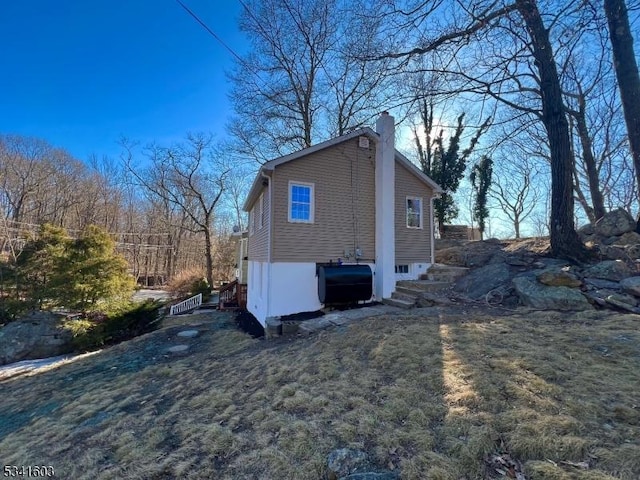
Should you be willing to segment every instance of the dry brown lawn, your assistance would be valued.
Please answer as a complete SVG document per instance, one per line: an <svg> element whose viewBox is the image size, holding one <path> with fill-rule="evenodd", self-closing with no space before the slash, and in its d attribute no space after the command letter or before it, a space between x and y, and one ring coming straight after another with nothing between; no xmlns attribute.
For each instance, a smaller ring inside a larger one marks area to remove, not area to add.
<svg viewBox="0 0 640 480"><path fill-rule="evenodd" d="M381 468L400 470L402 479L465 479L502 478L484 460L492 455L506 455L522 464L527 479L640 479L640 316L595 312L584 314L525 312L509 315L484 311L450 313L425 308L405 315L372 318L304 338L257 341L232 328L229 317L207 320L200 328L203 335L191 341L192 351L184 357L166 357L162 350L175 343L180 326L172 326L50 371L0 382L0 464L5 465L52 465L62 479L322 479L325 474L325 457L333 448L350 447L366 450Z"/></svg>

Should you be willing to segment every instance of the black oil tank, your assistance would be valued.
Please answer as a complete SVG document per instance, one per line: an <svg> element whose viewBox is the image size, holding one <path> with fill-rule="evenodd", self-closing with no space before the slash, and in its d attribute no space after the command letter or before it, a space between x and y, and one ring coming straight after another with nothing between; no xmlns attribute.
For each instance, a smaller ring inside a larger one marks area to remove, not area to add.
<svg viewBox="0 0 640 480"><path fill-rule="evenodd" d="M372 296L372 271L369 265L329 265L318 267L318 289L319 301L324 304L343 303L353 303L364 300L369 300Z"/></svg>

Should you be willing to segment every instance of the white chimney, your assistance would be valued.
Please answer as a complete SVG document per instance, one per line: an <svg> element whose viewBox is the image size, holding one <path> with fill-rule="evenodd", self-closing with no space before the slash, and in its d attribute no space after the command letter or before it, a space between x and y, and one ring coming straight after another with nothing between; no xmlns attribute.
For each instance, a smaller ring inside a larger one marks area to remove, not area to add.
<svg viewBox="0 0 640 480"><path fill-rule="evenodd" d="M395 288L395 130L394 117L384 111L376 122L376 130L380 137L376 150L375 186L376 228L375 248L376 252L375 294L378 301L390 297Z"/></svg>

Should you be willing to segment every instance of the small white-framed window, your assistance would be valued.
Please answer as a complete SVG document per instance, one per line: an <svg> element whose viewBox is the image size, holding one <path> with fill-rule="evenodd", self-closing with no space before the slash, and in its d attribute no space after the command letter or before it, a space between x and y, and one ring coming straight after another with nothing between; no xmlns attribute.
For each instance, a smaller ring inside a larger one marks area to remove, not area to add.
<svg viewBox="0 0 640 480"><path fill-rule="evenodd" d="M263 225L264 205L264 194L261 194L258 203L257 225L257 229L262 229Z"/></svg>
<svg viewBox="0 0 640 480"><path fill-rule="evenodd" d="M423 201L422 197L412 197L406 196L406 222L407 228L411 228L422 229L423 227Z"/></svg>
<svg viewBox="0 0 640 480"><path fill-rule="evenodd" d="M254 231L255 221L255 207L253 207L250 212L249 215L249 236L253 235Z"/></svg>
<svg viewBox="0 0 640 480"><path fill-rule="evenodd" d="M288 221L294 223L314 223L314 184L310 183L289 181Z"/></svg>
<svg viewBox="0 0 640 480"><path fill-rule="evenodd" d="M409 272L409 265L403 264L405 265L395 265L395 273L398 274L408 274Z"/></svg>

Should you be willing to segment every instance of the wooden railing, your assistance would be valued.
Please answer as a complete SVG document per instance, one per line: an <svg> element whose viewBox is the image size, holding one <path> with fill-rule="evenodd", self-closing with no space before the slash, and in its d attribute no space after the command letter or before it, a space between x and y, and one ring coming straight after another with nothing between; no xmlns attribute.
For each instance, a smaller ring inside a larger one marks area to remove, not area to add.
<svg viewBox="0 0 640 480"><path fill-rule="evenodd" d="M223 310L226 308L238 308L245 309L247 301L247 284L239 284L237 280L231 282L219 288L219 309Z"/></svg>
<svg viewBox="0 0 640 480"><path fill-rule="evenodd" d="M186 311L193 310L198 307L202 304L202 293L199 294L181 302L177 304L171 306L170 310L169 315L175 315L186 312Z"/></svg>
<svg viewBox="0 0 640 480"><path fill-rule="evenodd" d="M238 304L241 309L246 310L247 300L247 284L240 284L238 285L237 298Z"/></svg>

